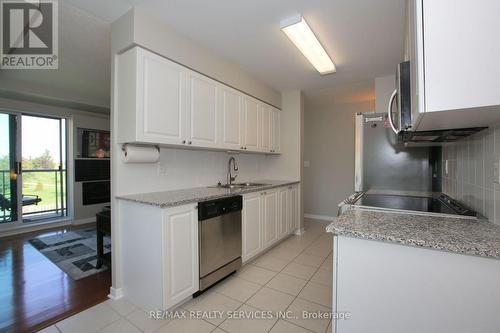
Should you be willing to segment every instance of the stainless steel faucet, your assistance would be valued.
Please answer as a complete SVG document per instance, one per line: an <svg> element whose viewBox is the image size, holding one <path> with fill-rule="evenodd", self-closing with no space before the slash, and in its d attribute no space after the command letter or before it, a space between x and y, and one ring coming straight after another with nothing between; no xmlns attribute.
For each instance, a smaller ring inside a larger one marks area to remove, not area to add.
<svg viewBox="0 0 500 333"><path fill-rule="evenodd" d="M234 180L235 182L237 175L237 174L235 174L233 177L232 171L236 172L237 173L238 169L238 166L235 157L234 158L233 156L229 158L228 165L227 184L231 185Z"/></svg>

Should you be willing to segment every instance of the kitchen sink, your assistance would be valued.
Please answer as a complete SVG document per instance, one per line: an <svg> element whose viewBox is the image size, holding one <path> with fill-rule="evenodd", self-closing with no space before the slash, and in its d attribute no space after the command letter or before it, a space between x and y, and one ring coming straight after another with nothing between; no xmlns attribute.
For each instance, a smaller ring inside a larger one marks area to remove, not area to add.
<svg viewBox="0 0 500 333"><path fill-rule="evenodd" d="M243 183L225 184L220 184L212 187L215 187L226 188L231 189L238 189L254 187L265 186L269 185L270 184L260 183L245 182L247 183Z"/></svg>

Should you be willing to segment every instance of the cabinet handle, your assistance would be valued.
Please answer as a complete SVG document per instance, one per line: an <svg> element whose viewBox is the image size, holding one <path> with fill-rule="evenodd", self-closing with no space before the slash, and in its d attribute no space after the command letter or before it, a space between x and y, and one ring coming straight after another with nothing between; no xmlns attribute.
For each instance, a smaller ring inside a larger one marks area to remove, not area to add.
<svg viewBox="0 0 500 333"><path fill-rule="evenodd" d="M247 147L245 147L244 150L247 150Z"/></svg>
<svg viewBox="0 0 500 333"><path fill-rule="evenodd" d="M186 140L184 140L183 139L182 144L185 144L186 142Z"/></svg>
<svg viewBox="0 0 500 333"><path fill-rule="evenodd" d="M192 141L189 141L188 144L191 145L192 143Z"/></svg>

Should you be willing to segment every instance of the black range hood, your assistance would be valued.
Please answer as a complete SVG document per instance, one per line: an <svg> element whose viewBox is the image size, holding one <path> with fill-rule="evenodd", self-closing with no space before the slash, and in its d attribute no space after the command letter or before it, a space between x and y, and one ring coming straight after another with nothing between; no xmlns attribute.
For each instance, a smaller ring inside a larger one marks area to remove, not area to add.
<svg viewBox="0 0 500 333"><path fill-rule="evenodd" d="M422 131L403 131L399 132L398 137L399 143L441 143L454 142L462 139L469 136L477 133L489 127L478 127L476 128L452 129L444 130Z"/></svg>

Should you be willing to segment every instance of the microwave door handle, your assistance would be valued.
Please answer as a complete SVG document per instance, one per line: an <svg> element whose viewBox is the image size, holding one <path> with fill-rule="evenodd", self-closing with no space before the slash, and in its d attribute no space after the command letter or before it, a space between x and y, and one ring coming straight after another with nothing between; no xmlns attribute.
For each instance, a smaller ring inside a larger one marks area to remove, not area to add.
<svg viewBox="0 0 500 333"><path fill-rule="evenodd" d="M392 94L389 100L388 111L388 117L389 123L391 127L395 134L398 134L399 132L399 131L394 125L392 117L392 106L394 102L395 97L397 96L397 89L395 89Z"/></svg>

